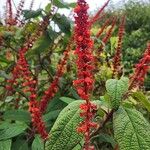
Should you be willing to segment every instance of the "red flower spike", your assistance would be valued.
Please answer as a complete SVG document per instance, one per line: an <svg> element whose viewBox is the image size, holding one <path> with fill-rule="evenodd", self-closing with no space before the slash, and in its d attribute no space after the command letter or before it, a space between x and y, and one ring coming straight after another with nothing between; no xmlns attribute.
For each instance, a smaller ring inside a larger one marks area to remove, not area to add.
<svg viewBox="0 0 150 150"><path fill-rule="evenodd" d="M130 90L134 88L138 88L142 85L143 85L145 77L149 69L150 59L150 43L148 43L147 46L146 50L143 56L139 62L139 63L135 65L136 67L134 73L130 78L129 87Z"/></svg>
<svg viewBox="0 0 150 150"><path fill-rule="evenodd" d="M45 95L42 98L40 104L40 109L41 113L44 113L50 100L54 97L58 90L58 86L60 77L64 74L64 69L66 68L64 68L67 62L67 60L69 56L69 51L71 50L71 46L73 42L73 41L72 37L71 40L66 49L64 52L64 56L63 58L58 65L57 68L56 74L52 83L51 83L49 88L45 91Z"/></svg>
<svg viewBox="0 0 150 150"><path fill-rule="evenodd" d="M96 16L94 16L90 19L90 23L91 25L95 23L99 18L99 17L102 13L103 11L110 1L111 0L107 0L106 2L95 15Z"/></svg>
<svg viewBox="0 0 150 150"><path fill-rule="evenodd" d="M109 24L111 20L110 18L106 20L101 28L96 35L97 38L101 36L101 35Z"/></svg>
<svg viewBox="0 0 150 150"><path fill-rule="evenodd" d="M14 22L13 17L12 7L12 3L11 0L7 0L6 3L6 24L11 25L13 25Z"/></svg>
<svg viewBox="0 0 150 150"><path fill-rule="evenodd" d="M92 39L90 37L90 26L89 17L87 11L89 7L85 0L78 0L77 5L75 9L75 25L76 23L75 30L75 34L74 36L76 44L76 49L75 53L77 56L77 62L76 60L77 68L77 76L78 78L73 83L80 97L84 100L85 100L85 103L81 104L80 107L81 111L80 116L84 118L84 121L80 123L79 128L78 126L77 131L83 133L85 138L85 146L86 144L85 150L89 150L90 146L90 134L91 128L92 128L96 127L94 123L92 123L92 119L94 115L93 111L93 107L95 110L94 104L91 104L90 100L90 96L93 89L94 80L93 79L93 75L92 73L94 69L93 65L94 63L94 58L92 53L93 43Z"/></svg>
<svg viewBox="0 0 150 150"><path fill-rule="evenodd" d="M111 27L110 28L103 39L102 38L102 42L106 45L106 44L110 38L113 32L113 30L116 24L117 18L115 17L114 16ZM101 45L98 50L98 55L100 55L103 51L104 45L101 44Z"/></svg>
<svg viewBox="0 0 150 150"><path fill-rule="evenodd" d="M19 58L15 68L14 67L13 73L13 77L12 79L7 81L10 85L7 86L7 89L9 86L9 89L13 89L13 85L16 84L18 84L17 79L23 79L23 83L22 84L25 89L23 89L23 92L28 91L30 93L29 100L29 112L31 113L32 121L33 126L37 129L38 133L40 134L43 139L46 139L48 135L46 132L46 129L44 123L42 119L42 115L40 111L39 104L37 100L36 86L37 82L34 78L33 80L32 74L29 69L29 66L25 58L25 54L27 49L25 48L24 48L19 51Z"/></svg>
<svg viewBox="0 0 150 150"><path fill-rule="evenodd" d="M118 38L118 43L115 54L113 62L113 75L117 75L121 72L120 68L121 70L121 60L122 48L122 44L123 36L125 31L124 27L125 29L125 16L123 16L119 27Z"/></svg>

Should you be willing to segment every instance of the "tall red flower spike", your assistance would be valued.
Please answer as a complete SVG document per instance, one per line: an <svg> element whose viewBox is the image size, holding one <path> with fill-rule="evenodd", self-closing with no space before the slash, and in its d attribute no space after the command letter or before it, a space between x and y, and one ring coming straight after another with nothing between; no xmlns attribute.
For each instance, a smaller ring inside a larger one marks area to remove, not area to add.
<svg viewBox="0 0 150 150"><path fill-rule="evenodd" d="M118 36L118 42L114 58L113 63L113 75L118 75L118 74L121 70L121 61L122 49L122 45L123 37L125 30L125 16L123 16L119 27Z"/></svg>
<svg viewBox="0 0 150 150"><path fill-rule="evenodd" d="M16 24L18 21L20 20L18 20L22 12L23 7L25 2L25 0L20 0L20 2L18 6L15 18Z"/></svg>
<svg viewBox="0 0 150 150"><path fill-rule="evenodd" d="M98 55L99 55L103 52L104 46L105 44L106 46L106 44L111 37L115 26L116 24L117 18L115 17L114 16L111 27L110 28L103 39L102 40L103 45L102 43L101 45L98 49Z"/></svg>
<svg viewBox="0 0 150 150"><path fill-rule="evenodd" d="M71 50L72 40L73 42L72 38L71 40L63 54L64 55L63 58L58 65L57 68L56 74L53 81L50 85L50 87L46 90L44 95L41 100L40 105L40 110L43 114L44 113L50 100L54 97L58 90L58 86L60 78L64 73L64 69L66 68L64 68L67 62L67 60L69 56L69 51Z"/></svg>
<svg viewBox="0 0 150 150"><path fill-rule="evenodd" d="M111 0L107 0L106 2L99 10L90 20L90 24L92 25L94 23L98 20L99 20L99 16L101 15L103 11L110 1Z"/></svg>
<svg viewBox="0 0 150 150"><path fill-rule="evenodd" d="M97 38L101 36L101 35L109 24L111 20L110 18L106 20L101 28L96 35Z"/></svg>
<svg viewBox="0 0 150 150"><path fill-rule="evenodd" d="M42 119L42 115L40 111L39 104L39 102L37 100L37 96L36 87L37 81L34 79L33 78L31 72L29 68L29 66L25 58L25 54L27 50L26 48L22 48L19 52L19 57L18 62L13 72L13 78L10 80L8 81L12 84L18 84L17 78L18 79L23 79L23 81L22 86L26 89L22 92L29 92L30 96L29 97L29 111L31 114L32 122L35 129L37 129L38 133L40 134L43 139L46 139L48 135L46 131L46 128L44 123ZM14 89L10 86L7 86L7 89L12 90Z"/></svg>
<svg viewBox="0 0 150 150"><path fill-rule="evenodd" d="M41 114L39 106L39 102L37 100L37 96L36 87L37 81L33 79L32 75L31 77L31 72L30 72L28 64L24 56L24 55L23 53L21 59L22 63L21 66L25 66L24 67L19 69L22 69L22 76L24 79L24 81L23 86L28 87L28 92L30 92L29 103L29 112L31 113L32 123L35 128L44 140L48 137L48 133L46 132L46 128L42 118L42 114Z"/></svg>
<svg viewBox="0 0 150 150"><path fill-rule="evenodd" d="M49 24L49 21L51 14L50 12L48 15L44 17L43 21L41 21L35 34L33 35L28 39L27 38L27 42L24 42L26 43L22 46L23 47L19 49L19 57L20 59L20 54L23 53L25 54L29 49L33 47L34 42L40 37L38 36L41 36L46 29ZM13 75L12 79L11 79L7 81L10 84L7 87L7 89L13 91L13 85L17 84L17 78L19 78L20 74L19 70L18 68L20 64L19 65L19 60L17 60L16 66L14 68L12 74Z"/></svg>
<svg viewBox="0 0 150 150"><path fill-rule="evenodd" d="M77 72L78 79L73 82L73 83L76 88L79 95L85 102L80 107L82 111L80 115L84 118L84 121L80 123L79 128L78 126L78 131L84 133L85 139L85 144L84 146L85 150L91 150L93 149L93 145L91 148L90 143L90 134L91 128L96 127L96 124L92 122L92 119L94 115L92 110L97 108L96 107L96 106L91 103L90 98L91 91L93 90L93 83L94 85L93 75L92 73L94 69L93 65L94 61L94 56L93 58L92 52L93 42L90 37L90 26L89 17L87 11L89 7L85 0L78 0L77 5L74 11L75 13L75 25L76 23L75 30L75 35L76 49L75 53L76 53L78 57L76 62L77 64L78 71Z"/></svg>
<svg viewBox="0 0 150 150"><path fill-rule="evenodd" d="M136 64L136 67L133 75L131 76L130 81L129 88L130 90L134 88L139 88L142 84L143 86L144 80L144 79L147 73L150 68L150 43L148 43L147 46L146 50L143 56L139 62L140 63Z"/></svg>
<svg viewBox="0 0 150 150"><path fill-rule="evenodd" d="M15 20L13 18L12 5L12 4L11 0L7 0L6 3L6 20L5 20L7 25L14 25L15 24Z"/></svg>

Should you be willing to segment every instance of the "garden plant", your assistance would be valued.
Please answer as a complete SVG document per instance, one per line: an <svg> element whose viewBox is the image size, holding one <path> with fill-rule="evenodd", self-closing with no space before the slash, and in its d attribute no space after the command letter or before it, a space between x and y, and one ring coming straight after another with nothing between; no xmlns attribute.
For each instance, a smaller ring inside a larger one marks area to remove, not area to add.
<svg viewBox="0 0 150 150"><path fill-rule="evenodd" d="M144 88L147 80L150 68L150 43L147 39L143 47L142 53L138 60L133 64L130 63L128 72L126 66L129 62L124 60L125 50L123 40L129 45L126 30L126 22L128 22L128 15L125 11L111 12L106 10L110 0L104 1L104 5L93 15L89 15L89 6L86 0L79 0L75 3L67 3L60 0L51 0L44 9L33 10L34 0L32 1L29 9L23 9L25 0L21 0L14 13L13 0L6 0L6 6L4 10L4 17L0 21L0 150L150 150L150 103L148 93ZM64 9L73 10L73 16L67 17L60 12Z"/></svg>

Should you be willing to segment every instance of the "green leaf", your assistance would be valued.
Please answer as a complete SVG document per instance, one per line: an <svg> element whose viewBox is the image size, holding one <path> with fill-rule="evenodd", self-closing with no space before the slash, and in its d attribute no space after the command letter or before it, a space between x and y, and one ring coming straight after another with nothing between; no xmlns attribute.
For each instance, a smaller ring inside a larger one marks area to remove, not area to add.
<svg viewBox="0 0 150 150"><path fill-rule="evenodd" d="M113 118L114 132L115 137L119 145L120 149L121 150L149 150L150 146L150 125L145 119L141 113L134 109L122 108L121 106L114 114Z"/></svg>
<svg viewBox="0 0 150 150"><path fill-rule="evenodd" d="M53 4L59 8L65 8L69 9L68 4L64 2L61 0L53 0Z"/></svg>
<svg viewBox="0 0 150 150"><path fill-rule="evenodd" d="M7 140L5 141L0 141L0 150L11 150L11 140Z"/></svg>
<svg viewBox="0 0 150 150"><path fill-rule="evenodd" d="M32 49L33 53L36 54L40 54L46 51L49 47L52 41L50 38L48 34L45 34L37 40Z"/></svg>
<svg viewBox="0 0 150 150"><path fill-rule="evenodd" d="M68 6L74 8L76 7L76 3L69 3Z"/></svg>
<svg viewBox="0 0 150 150"><path fill-rule="evenodd" d="M35 11L33 10L23 10L23 13L26 20L28 19L35 18L41 15L42 15L42 9L39 9Z"/></svg>
<svg viewBox="0 0 150 150"><path fill-rule="evenodd" d="M55 120L58 116L60 112L60 110L53 110L55 111L51 111L43 116L43 118L45 122L49 120Z"/></svg>
<svg viewBox="0 0 150 150"><path fill-rule="evenodd" d="M120 80L112 79L108 80L106 83L106 89L108 93L109 97L110 95L111 100L111 104L113 109L117 109L120 105L122 97L127 91L128 89L128 78L121 78Z"/></svg>
<svg viewBox="0 0 150 150"><path fill-rule="evenodd" d="M10 79L10 76L8 74L7 75L5 71L0 71L0 77L2 77L6 79Z"/></svg>
<svg viewBox="0 0 150 150"><path fill-rule="evenodd" d="M31 121L31 117L29 112L22 110L9 110L5 112L3 116L3 119L15 120L18 121L30 123Z"/></svg>
<svg viewBox="0 0 150 150"><path fill-rule="evenodd" d="M7 96L5 100L5 102L9 103L10 102L15 98L12 96Z"/></svg>
<svg viewBox="0 0 150 150"><path fill-rule="evenodd" d="M50 3L46 5L45 9L46 13L49 13L51 10L51 5L52 7L51 3Z"/></svg>
<svg viewBox="0 0 150 150"><path fill-rule="evenodd" d="M22 133L26 130L28 126L26 124L12 123L14 124L9 124L6 126L1 130L0 131L0 140L3 140L11 138L16 136Z"/></svg>
<svg viewBox="0 0 150 150"><path fill-rule="evenodd" d="M72 103L72 102L76 100L68 97L60 97L60 100L68 104Z"/></svg>
<svg viewBox="0 0 150 150"><path fill-rule="evenodd" d="M36 135L34 140L32 144L32 150L44 150L44 143L42 139L37 135Z"/></svg>
<svg viewBox="0 0 150 150"><path fill-rule="evenodd" d="M142 92L136 92L132 94L132 97L137 100L141 102L146 109L150 112L150 102Z"/></svg>
<svg viewBox="0 0 150 150"><path fill-rule="evenodd" d="M107 134L101 133L98 135L93 137L92 140L93 141L98 140L100 144L101 143L110 143L113 148L115 148L116 143L117 144L112 136L111 136Z"/></svg>
<svg viewBox="0 0 150 150"><path fill-rule="evenodd" d="M29 150L29 149L28 145L27 140L22 137L18 136L16 140L14 141L16 142L13 142L11 150Z"/></svg>
<svg viewBox="0 0 150 150"><path fill-rule="evenodd" d="M82 134L77 133L77 130L76 132L77 127L82 120L81 116L80 118L80 113L81 111L79 107L80 105L81 104L85 102L81 100L78 100L71 103L66 107L62 110L57 119L49 134L50 137L46 143L46 145L45 150L60 150L64 149L71 150L82 140L83 136ZM97 104L99 104L99 101L94 102Z"/></svg>
<svg viewBox="0 0 150 150"><path fill-rule="evenodd" d="M55 14L55 16L53 18L53 20L58 26L61 31L70 35L71 25L70 26L70 21L65 15L61 15L59 13Z"/></svg>

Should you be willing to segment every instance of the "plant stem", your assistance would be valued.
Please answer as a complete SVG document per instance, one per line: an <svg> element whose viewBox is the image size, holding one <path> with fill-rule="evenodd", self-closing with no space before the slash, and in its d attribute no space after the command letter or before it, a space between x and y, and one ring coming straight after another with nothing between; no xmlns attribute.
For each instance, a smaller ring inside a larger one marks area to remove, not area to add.
<svg viewBox="0 0 150 150"><path fill-rule="evenodd" d="M90 135L90 139L91 138L98 134L100 131L105 125L112 117L114 112L113 108L108 114L101 125L97 128L97 130Z"/></svg>

